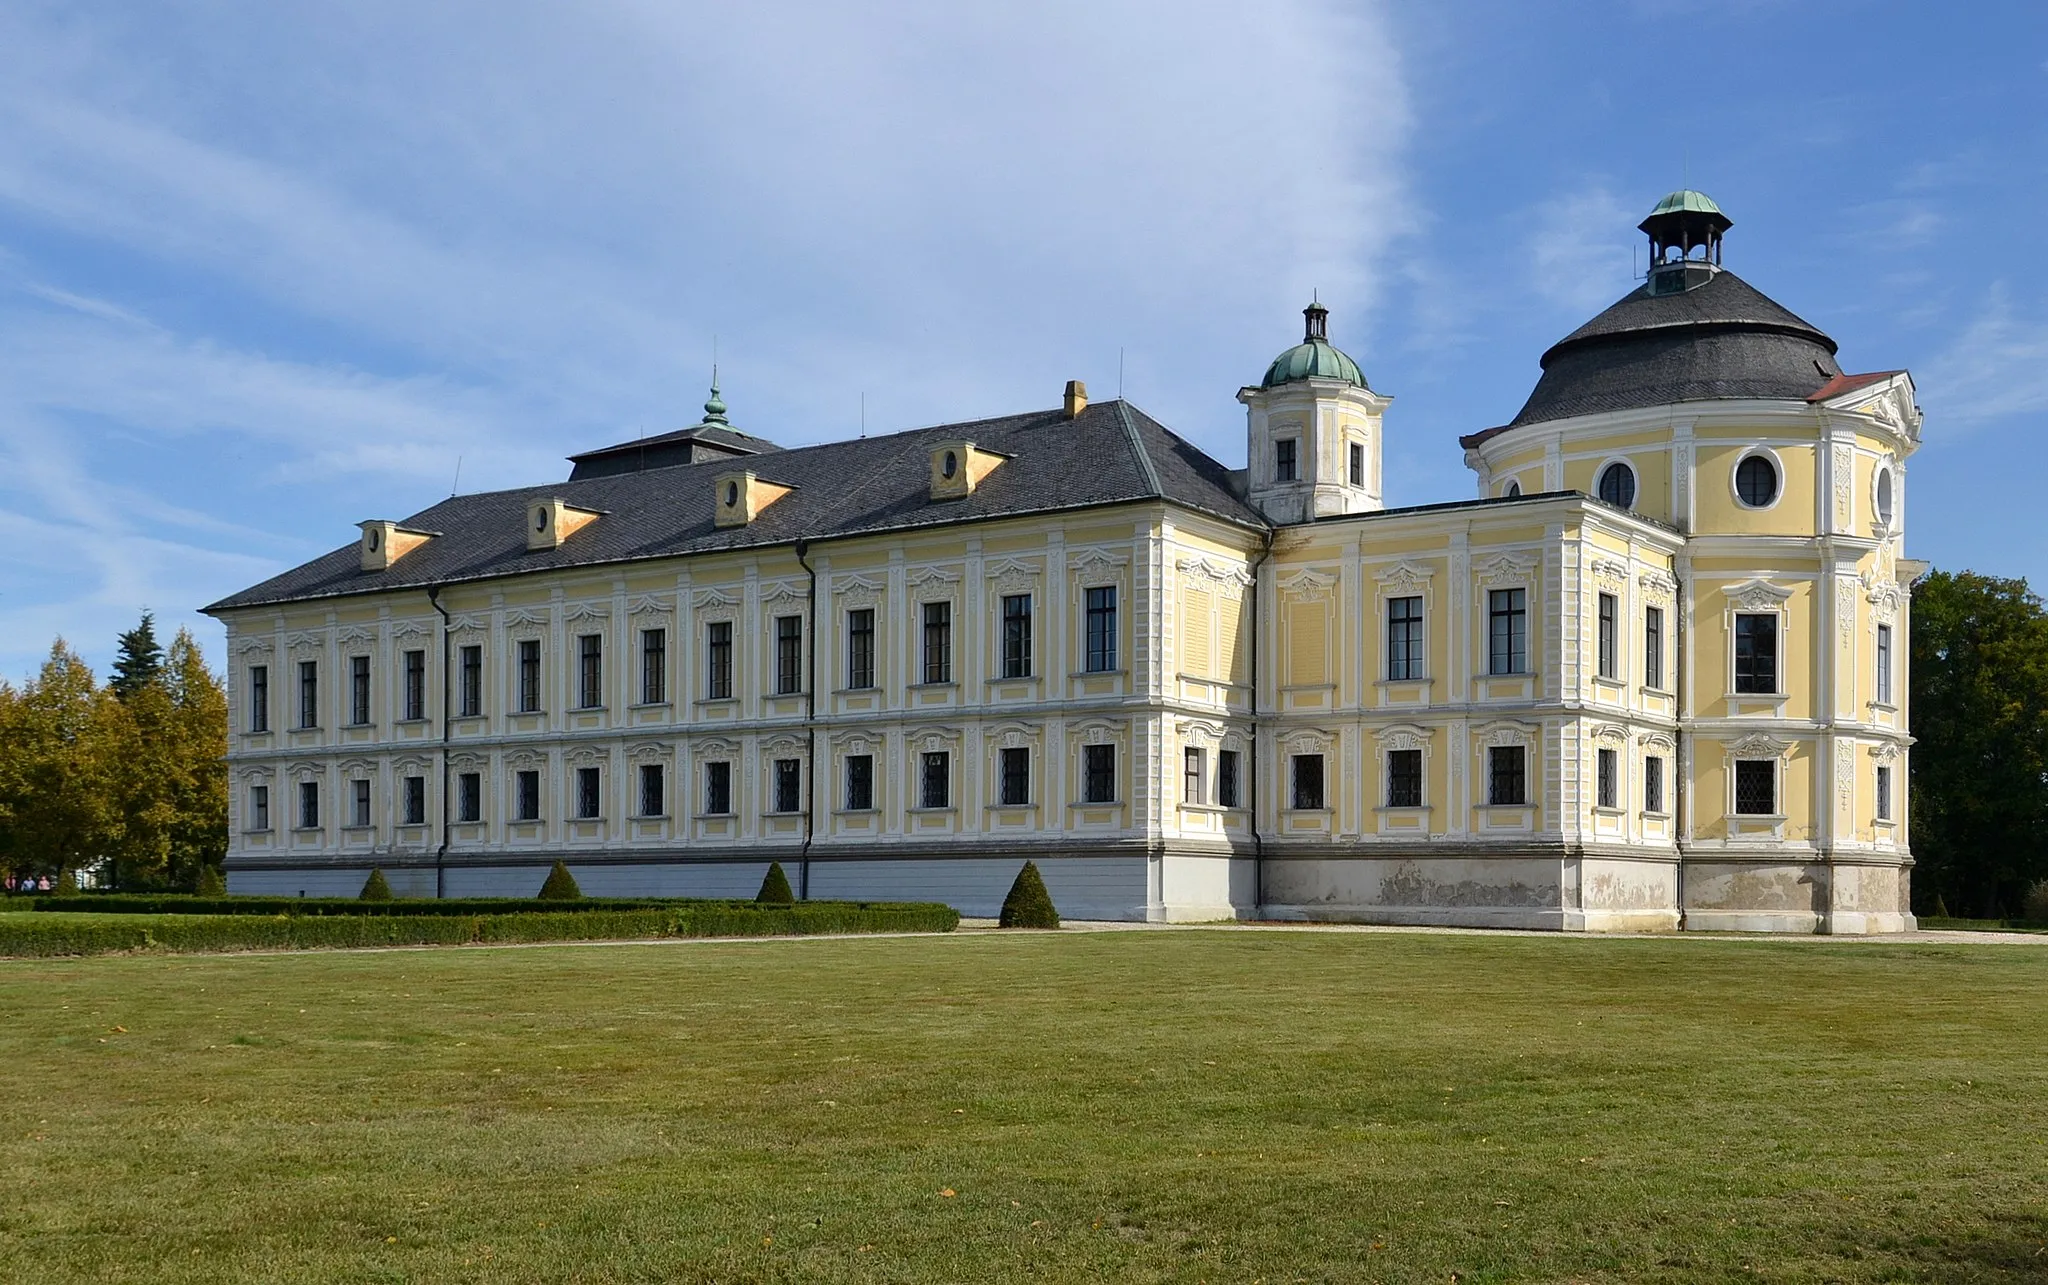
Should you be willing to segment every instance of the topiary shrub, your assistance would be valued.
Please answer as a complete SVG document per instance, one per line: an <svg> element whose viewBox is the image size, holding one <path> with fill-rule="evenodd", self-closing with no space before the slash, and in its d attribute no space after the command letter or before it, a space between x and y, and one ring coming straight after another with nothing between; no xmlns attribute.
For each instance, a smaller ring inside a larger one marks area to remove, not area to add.
<svg viewBox="0 0 2048 1285"><path fill-rule="evenodd" d="M1051 899L1035 862L1026 860L1004 902L998 924L1005 928L1026 928L1055 929L1060 926L1060 917Z"/></svg>
<svg viewBox="0 0 2048 1285"><path fill-rule="evenodd" d="M2048 880L2033 883L2023 900L2022 909L2024 919L2030 923L2039 924L2048 924Z"/></svg>
<svg viewBox="0 0 2048 1285"><path fill-rule="evenodd" d="M369 902L389 902L395 898L381 868L373 868L358 896L358 900Z"/></svg>
<svg viewBox="0 0 2048 1285"><path fill-rule="evenodd" d="M222 898L228 895L224 879L219 869L209 864L202 865L195 887L195 896L210 898Z"/></svg>
<svg viewBox="0 0 2048 1285"><path fill-rule="evenodd" d="M77 896L81 895L75 872L69 869L64 869L60 873L52 889L53 895L62 896Z"/></svg>
<svg viewBox="0 0 2048 1285"><path fill-rule="evenodd" d="M565 863L557 859L537 895L540 900L579 900L582 896L580 889Z"/></svg>
<svg viewBox="0 0 2048 1285"><path fill-rule="evenodd" d="M757 905L794 905L795 897L790 884L779 862L772 862L754 899Z"/></svg>

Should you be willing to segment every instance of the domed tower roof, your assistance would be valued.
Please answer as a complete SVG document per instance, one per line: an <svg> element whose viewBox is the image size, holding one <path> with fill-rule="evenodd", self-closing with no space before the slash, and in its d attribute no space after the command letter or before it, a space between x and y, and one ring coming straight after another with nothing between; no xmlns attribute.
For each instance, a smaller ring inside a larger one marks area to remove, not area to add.
<svg viewBox="0 0 2048 1285"><path fill-rule="evenodd" d="M1261 387L1270 389L1287 383L1308 379L1329 379L1342 381L1361 388L1369 387L1355 360L1329 342L1327 336L1328 310L1315 301L1304 310L1305 334L1303 342L1284 351L1272 361L1261 382Z"/></svg>
<svg viewBox="0 0 2048 1285"><path fill-rule="evenodd" d="M1645 283L1550 348L1542 357L1543 376L1509 427L1603 412L1713 399L1802 399L1839 374L1835 340L1720 266L1721 236L1733 222L1705 194L1683 189L1664 198L1640 226L1652 242L1652 265Z"/></svg>

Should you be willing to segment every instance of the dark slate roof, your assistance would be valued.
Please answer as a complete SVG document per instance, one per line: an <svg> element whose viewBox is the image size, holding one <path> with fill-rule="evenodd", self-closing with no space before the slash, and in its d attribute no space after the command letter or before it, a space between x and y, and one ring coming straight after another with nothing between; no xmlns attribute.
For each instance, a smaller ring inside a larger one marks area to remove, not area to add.
<svg viewBox="0 0 2048 1285"><path fill-rule="evenodd" d="M1842 373L1834 358L1838 345L1828 336L1724 269L1704 284L1680 293L1653 295L1642 285L1543 354L1543 375L1520 412L1506 426L1460 439L1467 448L1509 428L1589 414L1703 400L1730 399L1806 399L1814 390Z"/></svg>
<svg viewBox="0 0 2048 1285"><path fill-rule="evenodd" d="M894 434L512 490L452 497L403 520L407 527L443 533L381 572L362 572L356 542L204 608L207 612L606 564L1083 508L1159 498L1258 531L1269 524L1232 490L1232 472L1136 408L1118 400L1087 406L1073 421L1055 409ZM939 442L964 439L1009 458L962 500L929 499L929 450ZM740 467L794 490L769 505L747 527L714 528L714 477ZM552 550L528 552L525 541L526 504L549 497L605 514Z"/></svg>
<svg viewBox="0 0 2048 1285"><path fill-rule="evenodd" d="M573 462L601 456L676 443L705 442L739 453L764 453L782 450L773 442L741 432L726 426L705 423L660 434L582 452L568 457Z"/></svg>

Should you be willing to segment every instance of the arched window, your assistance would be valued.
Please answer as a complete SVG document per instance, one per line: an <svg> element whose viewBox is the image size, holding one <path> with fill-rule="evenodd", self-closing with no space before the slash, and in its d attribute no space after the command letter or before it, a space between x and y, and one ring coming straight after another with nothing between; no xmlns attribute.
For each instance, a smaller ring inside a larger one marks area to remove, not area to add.
<svg viewBox="0 0 2048 1285"><path fill-rule="evenodd" d="M1876 508L1879 522L1889 528L1893 519L1893 483L1891 471L1887 468L1879 471L1876 483Z"/></svg>
<svg viewBox="0 0 2048 1285"><path fill-rule="evenodd" d="M1520 498L1522 491L1518 480L1510 480L1501 494L1505 498Z"/></svg>
<svg viewBox="0 0 2048 1285"><path fill-rule="evenodd" d="M1628 464L1616 462L1607 466L1600 475L1597 490L1600 499L1621 508L1631 508L1636 496L1636 479Z"/></svg>
<svg viewBox="0 0 2048 1285"><path fill-rule="evenodd" d="M1738 496L1743 504L1753 508L1761 508L1770 505L1777 497L1779 482L1777 469L1767 456L1756 454L1743 458L1737 467L1735 480Z"/></svg>

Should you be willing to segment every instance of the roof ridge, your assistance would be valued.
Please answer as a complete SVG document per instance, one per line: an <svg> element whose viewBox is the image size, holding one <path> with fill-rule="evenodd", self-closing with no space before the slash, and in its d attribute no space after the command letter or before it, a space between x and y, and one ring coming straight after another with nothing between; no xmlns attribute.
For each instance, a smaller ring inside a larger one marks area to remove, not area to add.
<svg viewBox="0 0 2048 1285"><path fill-rule="evenodd" d="M1113 403L1117 408L1119 419L1127 437L1148 487L1148 494L1155 496L1164 496L1163 487L1140 434L1131 419L1127 402L1119 396Z"/></svg>

